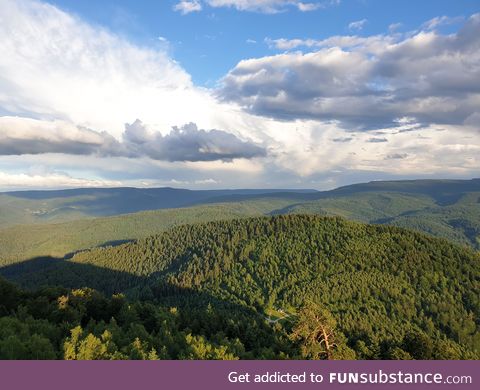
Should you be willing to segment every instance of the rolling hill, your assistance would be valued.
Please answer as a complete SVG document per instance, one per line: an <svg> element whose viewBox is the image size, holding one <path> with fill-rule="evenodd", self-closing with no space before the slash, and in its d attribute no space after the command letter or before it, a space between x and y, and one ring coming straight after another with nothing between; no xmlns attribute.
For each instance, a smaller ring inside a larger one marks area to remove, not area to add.
<svg viewBox="0 0 480 390"><path fill-rule="evenodd" d="M0 268L1 275L29 289L47 285L71 288L92 287L107 294L124 293L133 300L148 300L164 307L176 307L189 313L192 309L221 307L226 313L241 312L245 321L254 323L264 317L272 339L285 341L284 347L272 341L275 356L294 356L295 346L287 341L291 326L288 317L294 319L301 305L307 301L314 301L331 312L337 323L340 337L349 356L366 359L415 357L420 358L478 358L480 351L478 320L480 313L480 253L452 244L445 240L391 226L366 225L334 217L290 215L213 222L176 227L158 235L113 247L98 248L78 253L68 260L42 258ZM412 333L430 345L427 352L417 352L409 343ZM190 329L203 333L209 326L192 316ZM246 335L236 330L229 334L230 343L236 336L244 347ZM272 324L268 318L282 312L286 319ZM253 358L260 358L259 351L249 347Z"/></svg>
<svg viewBox="0 0 480 390"><path fill-rule="evenodd" d="M195 223L265 215L279 208L286 207L290 202L283 199L267 199L262 200L208 205L174 209L165 209L108 217L90 218L60 223L21 225L0 229L0 266L44 256L59 257L69 257L75 252L93 247L115 245L157 234L174 226Z"/></svg>
<svg viewBox="0 0 480 390"><path fill-rule="evenodd" d="M0 230L0 265L43 256L63 257L80 250L98 246L111 245L152 235L176 225L253 216L291 214L314 214L336 216L367 223L393 225L424 232L476 249L480 249L480 179L462 181L432 180L390 182L374 182L349 186L326 192L286 192L282 190L267 192L260 190L216 191L196 191L165 189L142 190L130 189L39 191L0 194L0 220L5 225ZM102 213L115 213L127 210L123 207L128 204L128 210L150 207L160 207L160 209L105 217L93 217L108 201L113 204ZM66 212L53 209L61 204L81 204L84 211ZM180 205L186 202L201 202L198 206L164 209L169 205ZM30 216L32 210L39 210L45 202L45 215ZM146 196L152 198L151 203L145 201ZM177 200L172 194L180 194Z"/></svg>
<svg viewBox="0 0 480 390"><path fill-rule="evenodd" d="M255 196L266 194L270 197L274 194L281 193L283 197L287 197L292 191L297 197L303 193L314 192L313 190L236 190L193 190L168 188L91 188L60 190L7 192L0 194L0 227L6 227L22 224L37 224L67 221L105 216L112 216L142 211L186 207L208 203L218 203L223 199L229 199L237 196L244 197Z"/></svg>

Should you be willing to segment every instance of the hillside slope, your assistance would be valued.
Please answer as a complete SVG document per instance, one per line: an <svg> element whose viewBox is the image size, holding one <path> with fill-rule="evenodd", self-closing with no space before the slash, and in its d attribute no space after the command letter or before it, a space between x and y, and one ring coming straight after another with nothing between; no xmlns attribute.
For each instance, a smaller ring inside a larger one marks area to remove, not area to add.
<svg viewBox="0 0 480 390"><path fill-rule="evenodd" d="M16 225L58 223L80 219L127 214L143 211L188 207L208 203L219 203L222 198L228 201L236 196L258 196L268 198L277 193L282 193L281 198L289 198L288 194L292 193L294 197L314 190L241 189L237 190L194 190L171 188L86 188L63 190L23 191L0 193L0 228Z"/></svg>
<svg viewBox="0 0 480 390"><path fill-rule="evenodd" d="M349 186L326 192L295 193L277 192L262 194L262 190L216 191L185 191L192 196L200 194L225 194L203 199L204 204L193 207L151 211L107 217L86 218L84 214L67 214L60 212L56 218L61 219L76 216L77 220L60 223L38 223L0 228L0 266L41 256L63 257L74 252L102 245L115 244L152 235L176 225L225 219L264 215L299 214L313 214L339 216L352 220L369 223L394 225L428 233L474 249L480 249L480 180L454 181L425 181L377 182ZM43 191L20 193L24 202L67 202L76 202L76 196L92 195L94 190L69 190L65 191ZM2 205L2 195L0 195L0 220L12 218L18 223L23 220L21 215L13 216L19 209ZM109 189L110 196L99 203L99 199L91 202L97 207L115 197L120 204L130 198L121 200L121 189ZM134 207L146 207L142 202L137 202L136 195L148 193L139 190L132 195ZM151 193L164 194L167 189L152 189ZM36 222L50 219L38 216ZM213 203L213 201L224 201L224 203ZM161 202L158 196L155 201Z"/></svg>
<svg viewBox="0 0 480 390"><path fill-rule="evenodd" d="M38 257L69 257L75 252L93 247L115 245L157 234L170 228L179 225L264 215L278 208L285 207L290 202L282 199L266 199L256 201L208 205L185 208L155 210L109 217L83 219L61 223L25 225L14 226L0 230L0 266L19 262Z"/></svg>
<svg viewBox="0 0 480 390"><path fill-rule="evenodd" d="M314 216L280 216L271 218L243 219L177 227L160 235L114 247L94 249L76 254L71 261L42 259L1 268L2 275L29 288L48 284L70 287L89 286L108 293L127 292L131 298L154 299L176 305L186 293L202 294L265 314L280 310L287 313L295 313L304 301L313 300L328 308L336 318L351 347L361 356L372 359L386 346L400 346L406 334L413 330L422 332L432 340L442 340L462 356L479 356L480 340L478 321L480 314L480 255L468 249L453 245L447 241L389 226L365 225L340 219Z"/></svg>
<svg viewBox="0 0 480 390"><path fill-rule="evenodd" d="M375 224L385 224L398 226L428 233L434 236L446 238L454 242L480 250L480 192L457 193L457 198L447 205L439 205L432 197L422 194L417 194L386 192L365 192L322 199L290 205L283 209L277 210L273 214L304 214L337 215L348 219Z"/></svg>

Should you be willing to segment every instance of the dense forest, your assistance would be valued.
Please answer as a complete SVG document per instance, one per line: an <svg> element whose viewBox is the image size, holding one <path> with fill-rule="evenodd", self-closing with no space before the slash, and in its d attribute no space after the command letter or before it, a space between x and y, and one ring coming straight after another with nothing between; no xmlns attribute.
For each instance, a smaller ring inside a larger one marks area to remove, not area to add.
<svg viewBox="0 0 480 390"><path fill-rule="evenodd" d="M178 225L263 215L278 207L286 204L282 201L270 200L209 205L185 208L149 211L110 217L83 219L68 222L49 224L38 224L14 226L0 230L0 266L18 262L40 256L67 257L77 251L99 246L106 246L148 237Z"/></svg>
<svg viewBox="0 0 480 390"><path fill-rule="evenodd" d="M0 355L4 358L35 358L36 345L49 345L50 358L196 358L219 359L235 358L432 359L480 359L480 253L441 239L391 226L359 224L339 218L307 215L290 215L213 222L180 226L155 236L113 247L99 248L77 253L71 260L40 258L0 268L0 274L30 290L21 291L5 282L1 284ZM321 337L312 337L319 342L310 343L310 332L319 327L312 323L319 319L332 335L336 347L329 351L323 350Z"/></svg>
<svg viewBox="0 0 480 390"><path fill-rule="evenodd" d="M120 188L106 189L85 189L54 191L29 191L0 194L0 266L35 258L48 256L61 258L92 247L111 245L148 237L177 225L266 215L309 214L336 216L365 223L393 225L423 232L480 250L480 179L468 180L427 180L388 182L373 182L348 186L325 192L312 191L288 192L277 190L246 190L192 191L167 188L149 189ZM193 203L195 207L183 207Z"/></svg>

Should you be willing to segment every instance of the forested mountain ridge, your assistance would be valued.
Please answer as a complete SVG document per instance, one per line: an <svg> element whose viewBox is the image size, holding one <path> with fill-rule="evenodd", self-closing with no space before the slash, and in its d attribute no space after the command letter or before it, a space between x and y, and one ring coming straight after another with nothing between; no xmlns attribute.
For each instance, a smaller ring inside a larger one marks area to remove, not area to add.
<svg viewBox="0 0 480 390"><path fill-rule="evenodd" d="M322 199L314 201L293 204L274 212L276 214L287 214L291 213L304 214L337 215L352 220L376 224L385 224L398 226L428 233L434 236L446 238L454 242L480 250L480 192L455 193L455 199L451 198L451 204L438 205L432 197L422 194L416 194L385 192L369 192Z"/></svg>
<svg viewBox="0 0 480 390"><path fill-rule="evenodd" d="M429 199L431 206L444 206L453 205L465 195L472 192L480 193L480 179L470 180L425 180L379 181L350 185L327 191L270 189L207 190L192 190L171 188L86 188L65 190L21 191L0 193L0 228L21 224L61 222L90 217L111 216L142 211L195 206L205 204L273 199L287 200L293 205L308 202L313 202L325 199L350 198L367 194L383 193L408 195L412 198Z"/></svg>
<svg viewBox="0 0 480 390"><path fill-rule="evenodd" d="M36 223L0 228L0 264L8 264L41 256L63 257L80 250L144 238L176 225L261 215L302 214L336 215L352 220L377 224L389 224L425 232L467 246L480 250L480 179L468 180L433 180L374 182L349 186L323 192L286 192L282 191L261 193L268 190L196 191L165 189L126 189L131 195L122 200L123 189L106 189L100 194L111 194L105 198L98 195L95 189L26 192L14 193L17 198L7 194L0 195L0 225L32 221L25 214L45 207L45 216L41 213L35 216ZM65 213L60 210L52 211L59 204L80 202L79 196L91 197L89 205L96 205L90 212L100 208L101 204L117 199L114 203L132 201L130 208L149 207L153 205L142 198L146 194L158 194L152 198L163 207L168 203L161 203L161 195L166 191L172 194L176 191L195 197L197 193L209 195L195 207L153 210L107 217L87 217L78 210ZM76 220L59 223L38 223L48 221L60 221L72 218Z"/></svg>
<svg viewBox="0 0 480 390"><path fill-rule="evenodd" d="M290 194L294 197L310 192L317 192L313 190L250 189L226 190L192 190L166 187L162 188L141 188L125 187L123 188L85 188L61 190L50 190L20 191L0 193L0 227L7 227L17 225L55 223L106 216L113 216L151 210L156 210L189 207L204 204L218 203L223 199L230 202L237 196L257 196L269 198L278 193L284 198Z"/></svg>
<svg viewBox="0 0 480 390"><path fill-rule="evenodd" d="M279 208L286 207L291 202L281 199L266 199L251 202L247 201L242 202L206 205L186 208L156 210L109 217L84 219L62 223L25 225L14 226L0 230L0 266L23 261L37 257L69 257L78 251L100 246L108 246L143 238L156 234L178 225L265 215Z"/></svg>
<svg viewBox="0 0 480 390"><path fill-rule="evenodd" d="M252 321L273 312L295 314L303 303L311 300L328 309L337 321L339 334L344 335L345 347L358 358L444 357L478 358L480 345L478 322L480 311L480 254L471 250L451 244L447 241L395 227L376 225L365 225L333 217L292 215L216 222L176 227L159 235L114 247L94 249L76 254L71 260L37 260L1 268L1 274L25 286L34 287L46 284L77 288L85 286L96 288L108 294L124 292L132 299L152 300L160 305L186 307L229 304L247 311ZM416 354L405 344L412 333L429 345L426 355ZM285 338L290 326L287 321L270 326L281 340Z"/></svg>

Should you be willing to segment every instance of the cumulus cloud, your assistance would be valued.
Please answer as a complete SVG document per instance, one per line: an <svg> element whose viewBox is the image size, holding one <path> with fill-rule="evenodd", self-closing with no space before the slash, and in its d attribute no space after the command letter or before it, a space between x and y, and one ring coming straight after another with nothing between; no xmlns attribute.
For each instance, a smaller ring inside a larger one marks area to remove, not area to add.
<svg viewBox="0 0 480 390"><path fill-rule="evenodd" d="M265 157L267 153L265 149L249 141L242 141L232 134L219 130L212 130L208 131L198 129L196 124L190 123L181 127L174 127L170 133L164 136L160 133L156 132L149 132L140 120L136 120L134 123L126 125L126 129L124 135L124 143L130 151L138 155L145 155L153 159L171 161L203 161L230 160L238 158L244 158L248 159L256 157Z"/></svg>
<svg viewBox="0 0 480 390"><path fill-rule="evenodd" d="M312 53L287 53L240 62L223 80L223 87L217 91L196 87L187 72L169 56L165 42L154 40L151 48L141 47L98 26L94 26L53 6L33 0L0 0L0 113L11 117L0 117L0 188L33 187L132 185L148 186L171 185L198 188L217 187L311 187L323 189L356 181L401 177L476 176L480 165L479 96L479 78L478 16L472 16L456 34L442 35L434 28L420 32L362 37L354 35L328 37L321 40L271 40L272 49L285 51L301 48ZM276 12L299 9L300 5L327 3L310 1L296 2L277 2ZM38 172L30 168L43 165L47 170ZM204 0L198 2L205 9L211 6ZM373 138L384 139L389 142L368 142ZM196 123L178 127L173 126L190 122Z"/></svg>
<svg viewBox="0 0 480 390"><path fill-rule="evenodd" d="M266 150L250 141L243 141L232 134L219 130L213 130L207 131L198 129L196 124L192 123L180 127L174 127L169 133L164 136L159 132L150 130L139 120L125 126L125 131L120 142L106 132L97 132L90 129L79 127L63 121L54 121L50 122L18 117L0 117L0 155L13 155L58 153L78 155L95 155L105 157L148 157L154 160L167 161L204 161L227 160L242 158L266 157Z"/></svg>
<svg viewBox="0 0 480 390"><path fill-rule="evenodd" d="M123 130L124 123L139 117L149 123L157 123L167 129L176 124L192 120L208 119L209 107L215 103L208 93L194 86L188 73L169 56L164 44L159 43L151 48L137 46L101 27L91 25L49 4L36 1L20 0L1 0L0 5L0 104L0 110L35 118L60 119L91 128L104 130L118 137Z"/></svg>
<svg viewBox="0 0 480 390"><path fill-rule="evenodd" d="M235 102L251 113L283 120L310 119L326 121L337 121L346 128L378 128L398 125L397 118L412 117L415 122L425 124L462 124L478 109L480 98L480 13L471 16L457 33L444 36L434 31L422 31L397 41L392 37L373 37L369 38L345 37L342 45L321 48L317 51L306 53L296 52L242 61L224 77L218 96L225 101ZM296 46L298 42L291 43L287 42L276 42L285 48ZM333 41L342 42L338 36ZM306 41L308 45L320 44Z"/></svg>

